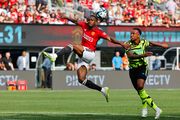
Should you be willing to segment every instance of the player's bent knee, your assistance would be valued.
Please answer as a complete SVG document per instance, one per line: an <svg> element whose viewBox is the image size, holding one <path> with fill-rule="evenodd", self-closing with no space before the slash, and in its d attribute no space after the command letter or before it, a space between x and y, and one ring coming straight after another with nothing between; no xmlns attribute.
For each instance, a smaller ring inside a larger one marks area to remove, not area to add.
<svg viewBox="0 0 180 120"><path fill-rule="evenodd" d="M139 86L138 85L137 90L141 90L145 87L143 86Z"/></svg>
<svg viewBox="0 0 180 120"><path fill-rule="evenodd" d="M83 80L79 78L78 81L78 82L82 84Z"/></svg>
<svg viewBox="0 0 180 120"><path fill-rule="evenodd" d="M73 45L73 47L75 50L79 50L79 45Z"/></svg>
<svg viewBox="0 0 180 120"><path fill-rule="evenodd" d="M87 79L78 79L79 83L82 83L80 84L85 85L87 81Z"/></svg>

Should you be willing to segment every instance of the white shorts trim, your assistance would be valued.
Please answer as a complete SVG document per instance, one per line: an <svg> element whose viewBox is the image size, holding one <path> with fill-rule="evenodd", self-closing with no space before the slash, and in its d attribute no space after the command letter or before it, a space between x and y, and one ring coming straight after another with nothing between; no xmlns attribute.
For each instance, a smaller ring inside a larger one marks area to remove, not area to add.
<svg viewBox="0 0 180 120"><path fill-rule="evenodd" d="M89 69L89 65L95 57L95 52L86 47L83 46L84 50L82 58L78 58L78 69L82 66L84 65L87 69Z"/></svg>

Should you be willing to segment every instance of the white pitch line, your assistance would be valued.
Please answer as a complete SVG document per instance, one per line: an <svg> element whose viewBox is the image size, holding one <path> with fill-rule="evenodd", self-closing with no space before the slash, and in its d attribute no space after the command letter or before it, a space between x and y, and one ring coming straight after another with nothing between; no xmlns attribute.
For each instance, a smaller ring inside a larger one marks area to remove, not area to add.
<svg viewBox="0 0 180 120"><path fill-rule="evenodd" d="M61 112L0 112L0 114L33 114L38 115L36 114L51 115L115 115L119 116L117 115L122 116L120 115L125 116L141 116L138 114L124 114L110 113L105 114L107 113L69 113L65 112L67 113L63 112L65 113ZM165 115L162 115L162 117L173 118L180 118L180 116ZM151 117L150 115L149 117Z"/></svg>

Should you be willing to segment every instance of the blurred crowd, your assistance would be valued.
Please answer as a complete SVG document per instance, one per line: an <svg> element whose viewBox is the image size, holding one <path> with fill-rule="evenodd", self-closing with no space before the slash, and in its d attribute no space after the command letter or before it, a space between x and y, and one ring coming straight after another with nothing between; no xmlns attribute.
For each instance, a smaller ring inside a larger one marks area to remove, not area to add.
<svg viewBox="0 0 180 120"><path fill-rule="evenodd" d="M51 24L65 24L64 20L60 19L60 9L59 9L56 11L52 9L51 11L49 10L48 5L48 0L1 0L0 3L0 22L3 23L25 23L29 24L30 23Z"/></svg>
<svg viewBox="0 0 180 120"><path fill-rule="evenodd" d="M76 19L86 20L87 16L93 12L97 12L100 7L105 7L108 11L108 19L101 25L119 25L123 24L132 25L140 25L149 26L156 25L160 26L164 25L168 27L171 26L180 26L180 0L0 0L0 23L26 23L35 24L33 23L40 24L73 24L65 19L60 18L61 14L67 14L72 17Z"/></svg>
<svg viewBox="0 0 180 120"><path fill-rule="evenodd" d="M14 65L13 65L10 52L6 52L4 58L1 52L0 55L0 70L14 70Z"/></svg>
<svg viewBox="0 0 180 120"><path fill-rule="evenodd" d="M3 70L3 71L10 70L15 70L14 65L15 64L16 64L18 70L28 70L29 68L29 59L27 55L26 51L22 51L21 55L19 56L18 57L16 61L16 63L13 63L13 61L11 57L11 53L9 52L5 52L4 56L1 52L0 55L0 71Z"/></svg>

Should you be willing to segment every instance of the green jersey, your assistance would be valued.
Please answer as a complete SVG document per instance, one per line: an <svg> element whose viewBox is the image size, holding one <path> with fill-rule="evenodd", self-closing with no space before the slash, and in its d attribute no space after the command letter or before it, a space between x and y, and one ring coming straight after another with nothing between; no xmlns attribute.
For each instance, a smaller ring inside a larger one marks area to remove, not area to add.
<svg viewBox="0 0 180 120"><path fill-rule="evenodd" d="M130 44L130 49L126 50L126 53L131 52L136 55L140 55L145 53L146 46L147 48L150 44L150 42L144 39L141 39L139 44L137 45L136 45L130 40L126 42L124 42ZM134 59L135 58L131 59L133 58L128 58L129 62L129 67L132 68L136 68L143 65L147 65L147 62L145 58L143 56L142 58L138 58Z"/></svg>

